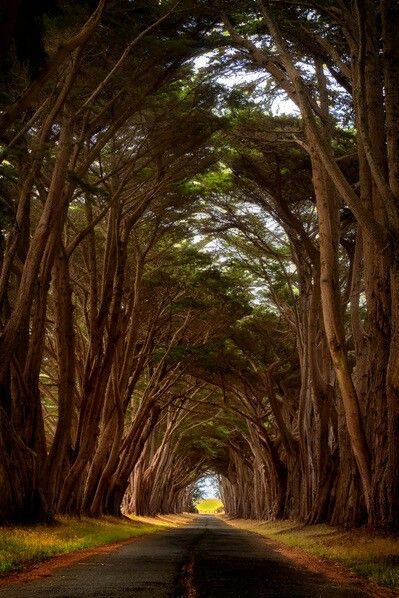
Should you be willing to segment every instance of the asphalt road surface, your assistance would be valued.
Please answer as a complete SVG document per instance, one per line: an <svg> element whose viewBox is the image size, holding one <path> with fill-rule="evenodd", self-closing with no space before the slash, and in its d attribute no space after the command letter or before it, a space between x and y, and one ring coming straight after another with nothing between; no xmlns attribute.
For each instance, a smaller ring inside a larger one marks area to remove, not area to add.
<svg viewBox="0 0 399 598"><path fill-rule="evenodd" d="M55 570L51 576L30 582L13 584L0 588L0 597L15 598L108 598L112 597L171 598L230 598L296 597L311 598L323 597L334 598L348 598L366 596L360 589L335 585L325 578L300 568L276 552L268 542L252 533L232 528L218 518L202 515L195 519L190 525L149 536L122 547L114 552L95 556L81 562Z"/></svg>

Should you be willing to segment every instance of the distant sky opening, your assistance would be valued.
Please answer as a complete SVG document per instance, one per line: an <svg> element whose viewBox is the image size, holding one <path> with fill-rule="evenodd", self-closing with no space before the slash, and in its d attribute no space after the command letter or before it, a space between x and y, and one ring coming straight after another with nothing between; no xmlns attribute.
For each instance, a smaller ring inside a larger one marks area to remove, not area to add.
<svg viewBox="0 0 399 598"><path fill-rule="evenodd" d="M200 490L203 498L220 498L219 483L216 475L210 473L203 476L198 480L196 484Z"/></svg>

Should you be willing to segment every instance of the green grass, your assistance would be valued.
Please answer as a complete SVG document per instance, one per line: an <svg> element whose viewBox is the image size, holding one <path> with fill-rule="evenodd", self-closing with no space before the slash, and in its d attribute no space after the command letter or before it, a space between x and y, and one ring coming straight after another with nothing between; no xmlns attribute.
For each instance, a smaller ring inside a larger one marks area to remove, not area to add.
<svg viewBox="0 0 399 598"><path fill-rule="evenodd" d="M108 517L99 519L83 518L79 519L63 517L57 519L56 524L51 526L40 525L29 527L10 527L0 528L0 574L7 573L21 568L25 565L42 561L54 556L91 548L159 531L169 527L175 527L185 521L181 518L171 517L144 518L135 517L123 519Z"/></svg>
<svg viewBox="0 0 399 598"><path fill-rule="evenodd" d="M196 508L198 509L199 513L210 513L208 514L216 513L219 509L223 508L223 504L221 500L216 498L206 498L208 499L203 499L196 504Z"/></svg>
<svg viewBox="0 0 399 598"><path fill-rule="evenodd" d="M266 522L257 522L245 520L233 520L228 523L238 527L248 529L284 544L301 549L311 554L338 562L346 566L359 575L370 578L378 583L399 590L399 537L367 532L363 530L353 530L349 531L324 525L304 526L292 521Z"/></svg>

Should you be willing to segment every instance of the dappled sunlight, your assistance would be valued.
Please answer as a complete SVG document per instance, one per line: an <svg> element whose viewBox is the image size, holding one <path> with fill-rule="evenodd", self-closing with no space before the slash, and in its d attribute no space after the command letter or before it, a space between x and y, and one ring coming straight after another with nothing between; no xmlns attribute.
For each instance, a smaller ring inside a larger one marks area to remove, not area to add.
<svg viewBox="0 0 399 598"><path fill-rule="evenodd" d="M186 551L185 537L203 537L192 528L214 527L215 536L235 532L225 520L259 531L287 546L344 561L392 586L399 586L396 534L399 528L399 60L399 0L345 1L143 0L26 1L2 2L0 25L0 573L24 563L157 532L174 532ZM195 542L172 575L174 583L195 583Z"/></svg>
<svg viewBox="0 0 399 598"><path fill-rule="evenodd" d="M183 525L192 521L192 515L186 513L184 514L179 514L157 515L153 517L145 516L129 515L129 518L137 524L150 525L154 525L167 528L174 527L178 525Z"/></svg>

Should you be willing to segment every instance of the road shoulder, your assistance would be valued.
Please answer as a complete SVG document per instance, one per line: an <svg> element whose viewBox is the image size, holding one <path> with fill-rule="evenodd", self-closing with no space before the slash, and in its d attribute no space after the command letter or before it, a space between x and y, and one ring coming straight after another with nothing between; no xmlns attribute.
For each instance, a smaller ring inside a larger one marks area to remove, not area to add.
<svg viewBox="0 0 399 598"><path fill-rule="evenodd" d="M351 562L358 562L358 568L361 569L361 556L370 562L379 548L379 538L356 530L354 532L342 531L326 526L304 526L292 521L281 523L222 518L230 526L257 534L271 547L300 568L304 568L313 573L318 573L335 583L343 585L347 584L363 589L375 598L393 598L399 596L399 589L386 587L379 583L372 577L362 576L357 573L355 568L350 567ZM342 557L336 559L325 556L329 550L335 555L334 544L340 547ZM368 555L361 551L364 543L368 546ZM389 555L379 555L378 558L385 557L389 563ZM357 555L359 560L355 561L353 554ZM397 540L393 544L394 552ZM345 553L345 545L349 546ZM350 543L351 533L353 537Z"/></svg>
<svg viewBox="0 0 399 598"><path fill-rule="evenodd" d="M56 526L41 526L4 528L0 529L0 563L3 567L0 577L0 587L11 584L31 581L49 576L57 569L78 563L100 554L108 554L128 544L142 540L146 536L177 528L188 523L193 519L191 515L123 518L82 519L72 518L59 518Z"/></svg>

